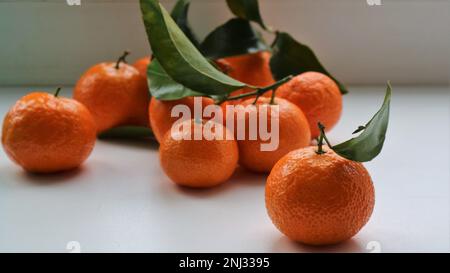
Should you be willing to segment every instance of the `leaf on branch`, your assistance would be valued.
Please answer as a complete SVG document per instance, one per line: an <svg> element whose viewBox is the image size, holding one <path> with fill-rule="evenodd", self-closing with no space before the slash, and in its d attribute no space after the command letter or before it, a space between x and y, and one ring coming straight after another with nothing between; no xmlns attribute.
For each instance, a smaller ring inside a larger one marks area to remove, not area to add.
<svg viewBox="0 0 450 273"><path fill-rule="evenodd" d="M227 0L227 4L230 9L237 17L258 23L263 29L267 30L271 30L264 22L261 15L258 0Z"/></svg>
<svg viewBox="0 0 450 273"><path fill-rule="evenodd" d="M249 21L238 18L234 18L217 28L209 34L201 45L201 50L205 56L213 59L217 59L260 52L270 50L263 40L261 34L254 30Z"/></svg>
<svg viewBox="0 0 450 273"><path fill-rule="evenodd" d="M333 77L324 67L320 62L315 53L307 46L296 41L293 37L286 33L279 32L273 46L273 55L270 63L272 72L277 80L281 79L289 75L298 75L306 72L313 71L322 73L333 79L338 85L342 94L348 93L346 87Z"/></svg>
<svg viewBox="0 0 450 273"><path fill-rule="evenodd" d="M392 88L389 82L388 85L385 97L384 102L381 108L369 122L364 127L362 134L357 137L338 145L331 147L335 152L341 156L350 160L360 162L366 162L370 161L380 154L383 147L389 122L390 110L390 105L392 93Z"/></svg>
<svg viewBox="0 0 450 273"><path fill-rule="evenodd" d="M192 90L200 90L205 93L219 95L227 94L247 86L247 85L231 78L218 70L212 65L208 61L190 41L161 4L156 0L140 0L142 15L149 41L153 51L154 55L158 60L161 66L174 81Z"/></svg>
<svg viewBox="0 0 450 273"><path fill-rule="evenodd" d="M168 101L181 99L186 97L195 96L201 96L205 94L203 94L192 90L174 81L166 72L157 59L154 59L148 68L148 76L149 88L152 96L159 100Z"/></svg>
<svg viewBox="0 0 450 273"><path fill-rule="evenodd" d="M199 48L200 44L198 39L194 32L193 32L188 20L188 16L190 5L190 1L188 0L178 0L176 4L171 13L171 15L174 20L180 28L185 34L196 48Z"/></svg>

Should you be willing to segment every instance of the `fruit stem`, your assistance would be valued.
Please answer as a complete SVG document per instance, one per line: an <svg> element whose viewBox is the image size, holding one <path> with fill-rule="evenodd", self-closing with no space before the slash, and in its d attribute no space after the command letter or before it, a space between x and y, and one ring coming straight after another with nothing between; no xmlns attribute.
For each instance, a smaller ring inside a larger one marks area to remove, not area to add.
<svg viewBox="0 0 450 273"><path fill-rule="evenodd" d="M267 87L261 88L256 91L258 91L262 94L261 95L271 90L276 89L285 84L293 79L293 76L291 75L289 76L288 76Z"/></svg>
<svg viewBox="0 0 450 273"><path fill-rule="evenodd" d="M273 105L275 104L275 100L277 88L275 88L272 93L271 97L270 104Z"/></svg>
<svg viewBox="0 0 450 273"><path fill-rule="evenodd" d="M315 152L319 155L325 154L326 153L323 149L324 141L324 139L326 143L329 147L333 147L332 146L325 133L325 126L321 123L319 121L318 125L320 132L321 133L318 139L318 150Z"/></svg>
<svg viewBox="0 0 450 273"><path fill-rule="evenodd" d="M55 97L58 97L60 92L62 89L61 87L58 87L54 94Z"/></svg>
<svg viewBox="0 0 450 273"><path fill-rule="evenodd" d="M258 94L259 93L255 91L255 92L248 93L239 95L238 96L234 96L226 98L222 101L222 103L226 101L238 100L241 99L253 96Z"/></svg>
<svg viewBox="0 0 450 273"><path fill-rule="evenodd" d="M120 63L124 62L125 64L126 62L126 57L131 54L130 53L129 51L124 51L123 55L119 57L119 59L117 60L115 68L118 69L120 68Z"/></svg>
<svg viewBox="0 0 450 273"><path fill-rule="evenodd" d="M255 96L257 97L255 101L255 104L259 97L272 90L275 90L282 85L283 85L293 79L292 75L289 76L284 78L269 86L262 88L252 87L253 89L257 89L253 92L243 94L236 96L226 98L221 101L217 103L220 104L226 101L230 101L237 100L250 97Z"/></svg>
<svg viewBox="0 0 450 273"><path fill-rule="evenodd" d="M253 103L251 104L256 105L257 103L257 102L261 95L257 94Z"/></svg>

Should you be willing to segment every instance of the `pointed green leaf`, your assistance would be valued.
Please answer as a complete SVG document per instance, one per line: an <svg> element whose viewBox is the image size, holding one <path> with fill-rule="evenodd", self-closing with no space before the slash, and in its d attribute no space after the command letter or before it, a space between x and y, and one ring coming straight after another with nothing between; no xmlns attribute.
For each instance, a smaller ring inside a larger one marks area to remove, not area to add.
<svg viewBox="0 0 450 273"><path fill-rule="evenodd" d="M348 141L333 147L332 148L335 152L343 157L353 161L362 162L368 162L378 156L382 149L384 144L389 121L391 96L392 90L390 83L388 85L384 102L381 108L366 126L361 135Z"/></svg>
<svg viewBox="0 0 450 273"><path fill-rule="evenodd" d="M157 59L153 59L151 64L149 65L147 74L148 76L149 87L152 96L159 100L165 100L163 101L172 100L176 100L191 96L199 96L203 95L199 92L194 91L174 81L166 72Z"/></svg>
<svg viewBox="0 0 450 273"><path fill-rule="evenodd" d="M260 11L259 4L258 0L227 0L227 3L230 9L237 17L258 23L263 29L269 30L271 29L264 24Z"/></svg>
<svg viewBox="0 0 450 273"><path fill-rule="evenodd" d="M261 35L254 30L249 21L238 18L233 18L223 25L216 28L213 32L209 34L201 45L201 50L205 56L215 59L247 54L254 53L261 51L265 51L269 49L262 39Z"/></svg>
<svg viewBox="0 0 450 273"><path fill-rule="evenodd" d="M190 0L178 0L176 4L171 13L171 15L174 20L180 28L189 39L196 48L199 48L200 44L196 36L192 30L188 21L188 16L190 4Z"/></svg>
<svg viewBox="0 0 450 273"><path fill-rule="evenodd" d="M274 77L278 80L290 75L298 75L310 71L319 72L325 74L334 80L338 85L342 94L348 93L346 87L337 80L324 68L311 48L296 41L293 37L286 33L281 32L277 34L277 38L273 46L273 55L270 64Z"/></svg>
<svg viewBox="0 0 450 273"><path fill-rule="evenodd" d="M141 9L143 18L150 44L156 57L169 76L175 81L192 90L206 90L210 93L219 95L229 93L247 86L247 85L231 78L219 71L205 59L202 55L188 39L158 0L140 0Z"/></svg>

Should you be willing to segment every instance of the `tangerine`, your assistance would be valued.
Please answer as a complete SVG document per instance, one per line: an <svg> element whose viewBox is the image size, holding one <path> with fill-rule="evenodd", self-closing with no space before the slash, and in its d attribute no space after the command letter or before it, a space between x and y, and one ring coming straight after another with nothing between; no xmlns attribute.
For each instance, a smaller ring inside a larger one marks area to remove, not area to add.
<svg viewBox="0 0 450 273"><path fill-rule="evenodd" d="M2 143L7 155L16 163L27 171L35 173L51 173L69 170L78 167L88 158L94 147L96 138L96 127L95 122L91 114L85 106L74 100L55 96L48 93L35 92L27 95L17 101L7 114L4 120L2 134Z"/></svg>
<svg viewBox="0 0 450 273"><path fill-rule="evenodd" d="M318 154L316 147L308 147L291 152L276 164L267 180L265 197L267 210L272 221L279 230L292 240L311 245L327 245L339 243L349 239L356 235L368 221L374 208L375 197L373 184L369 174L362 164L341 157L327 147L324 147L324 154Z"/></svg>
<svg viewBox="0 0 450 273"><path fill-rule="evenodd" d="M172 181L179 185L196 188L206 188L219 185L227 181L233 174L237 166L239 157L238 146L232 134L225 127L218 123L211 121L207 122L203 121L188 120L180 124L180 128L188 128L188 130L171 131L167 132L160 145L160 160L162 168ZM212 140L203 138L200 140L195 140L195 129L202 131L208 123L211 127L211 134Z"/></svg>
<svg viewBox="0 0 450 273"><path fill-rule="evenodd" d="M312 138L317 138L320 134L317 124L320 122L329 130L333 128L339 121L343 110L343 98L338 86L331 78L321 73L315 72L307 72L293 78L293 79L279 88L275 96L286 99L293 103L302 109L308 120L311 128Z"/></svg>
<svg viewBox="0 0 450 273"><path fill-rule="evenodd" d="M221 68L231 77L244 83L258 87L265 87L275 83L270 67L271 52L262 51L257 53L243 55L239 56L229 57L218 60ZM231 93L230 96L236 96L252 92L255 90L248 88L244 88ZM233 104L239 104L243 100L236 100L229 103Z"/></svg>
<svg viewBox="0 0 450 273"><path fill-rule="evenodd" d="M279 98L275 99L275 104L271 104L270 98L259 98L254 105L255 99L251 99L245 100L242 104L245 110L237 108L235 112L235 126L239 124L245 124L246 131L246 135L242 141L242 137L237 138L239 146L240 156L240 165L252 171L256 172L269 173L276 162L291 151L310 145L311 135L309 125L305 116L298 107L286 100ZM267 128L271 129L273 135L276 123L279 130L278 135L272 136L272 140L263 140L258 132L261 132L261 127L264 121L260 119L267 117ZM273 151L263 151L262 145L270 143L272 141L279 142ZM258 122L257 126L251 126L252 116L257 116ZM250 137L252 128L258 136L252 140ZM278 112L278 117L271 117L275 110ZM239 130L235 127L235 134ZM266 113L266 116L259 113Z"/></svg>
<svg viewBox="0 0 450 273"><path fill-rule="evenodd" d="M132 66L124 63L127 52L115 63L101 63L94 66L87 70L78 81L74 89L74 99L80 102L86 106L92 114L97 125L98 134L109 129L120 126L126 125L145 126L149 126L148 115L148 106L150 99L149 92L147 86L138 70Z"/></svg>
<svg viewBox="0 0 450 273"><path fill-rule="evenodd" d="M191 112L192 117L194 112L194 107L195 97L187 97L179 100L171 101L162 101L157 99L153 97L150 104L149 111L149 115L151 127L153 131L154 135L158 142L162 142L161 141L163 137L179 119L178 117L172 117L172 110L175 106L184 105L188 107ZM214 100L210 98L202 97L201 100L202 106L203 108L209 105L214 105Z"/></svg>

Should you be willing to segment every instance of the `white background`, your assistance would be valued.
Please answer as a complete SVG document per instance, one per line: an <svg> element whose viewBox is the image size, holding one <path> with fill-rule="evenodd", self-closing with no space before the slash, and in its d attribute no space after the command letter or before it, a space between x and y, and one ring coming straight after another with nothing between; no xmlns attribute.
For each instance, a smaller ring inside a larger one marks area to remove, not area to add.
<svg viewBox="0 0 450 273"><path fill-rule="evenodd" d="M366 0L260 0L264 19L276 28L290 32L300 41L312 46L328 69L346 84L384 84L388 79L397 84L447 84L450 74L450 33L448 27L450 23L450 0L382 0L383 7L368 7ZM0 85L50 85L73 84L86 69L97 62L116 59L126 49L133 51L132 60L150 53L140 15L138 0L82 0L82 7L69 7L64 0L31 0L9 1L0 0ZM202 37L231 17L224 0L192 0L191 20L193 27ZM175 1L165 0L164 3L169 10Z"/></svg>
<svg viewBox="0 0 450 273"><path fill-rule="evenodd" d="M394 87L391 123L384 150L380 156L366 166L371 174L376 188L376 207L370 222L353 240L331 247L313 248L291 242L272 225L265 210L264 197L265 176L240 171L224 186L204 191L186 189L175 186L164 174L159 165L157 145L151 142L98 142L93 154L82 168L74 172L50 176L36 176L27 174L8 160L4 153L0 151L0 251L50 251L65 252L68 241L78 241L84 251L198 252L320 252L324 251L365 252L367 244L373 241L380 243L382 252L446 252L450 251L449 126L449 94L445 88L406 88ZM371 88L350 88L351 94L345 97L345 113L340 124L329 137L334 144L349 138L352 131L371 117L381 104L386 87ZM0 89L0 115L3 116L9 106L24 92L23 88L9 89Z"/></svg>

